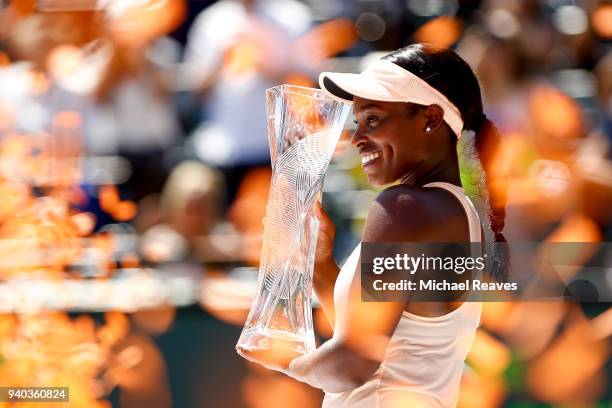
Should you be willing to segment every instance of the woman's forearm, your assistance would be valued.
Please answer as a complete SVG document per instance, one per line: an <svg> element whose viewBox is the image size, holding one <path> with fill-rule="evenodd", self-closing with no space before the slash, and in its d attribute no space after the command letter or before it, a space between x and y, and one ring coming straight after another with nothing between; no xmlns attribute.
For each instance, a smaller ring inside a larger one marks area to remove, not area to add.
<svg viewBox="0 0 612 408"><path fill-rule="evenodd" d="M313 286L320 304L331 326L334 327L335 318L334 297L334 286L340 269L333 259L332 260L325 263L319 264L315 264L314 269Z"/></svg>
<svg viewBox="0 0 612 408"><path fill-rule="evenodd" d="M379 364L368 360L360 356L348 348L340 341L332 339L323 344L315 351L294 359L289 365L287 374L299 381L304 382L316 388L320 388L327 392L342 392L351 390L363 384L374 372Z"/></svg>

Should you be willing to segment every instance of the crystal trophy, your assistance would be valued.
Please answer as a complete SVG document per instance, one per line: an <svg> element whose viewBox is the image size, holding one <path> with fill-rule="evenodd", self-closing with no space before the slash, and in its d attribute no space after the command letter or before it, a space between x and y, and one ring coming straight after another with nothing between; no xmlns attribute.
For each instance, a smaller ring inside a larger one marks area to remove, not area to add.
<svg viewBox="0 0 612 408"><path fill-rule="evenodd" d="M256 295L236 348L241 355L279 351L303 354L316 349L312 319L311 300L314 260L319 221L315 214L316 204L320 200L325 173L340 136L350 109L350 104L328 97L319 89L282 85L267 90L266 101L268 116L268 131L272 168L272 177L264 224L264 231Z"/></svg>

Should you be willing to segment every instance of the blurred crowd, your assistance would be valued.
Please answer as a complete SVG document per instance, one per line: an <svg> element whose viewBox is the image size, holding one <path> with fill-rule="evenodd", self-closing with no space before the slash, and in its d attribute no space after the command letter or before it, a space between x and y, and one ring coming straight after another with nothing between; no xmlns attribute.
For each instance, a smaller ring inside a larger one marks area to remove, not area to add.
<svg viewBox="0 0 612 408"><path fill-rule="evenodd" d="M139 266L188 265L192 274L205 275L200 304L220 319L240 327L251 300L239 284L255 279L271 173L264 90L283 83L314 87L321 70L361 71L373 58L416 41L452 47L473 67L481 83L486 114L505 135L495 154L494 173L500 189L507 190L507 241L612 242L612 4L602 0L102 0L8 0L0 2L0 240L0 280L25 272L79 273L94 278L112 277L115 270ZM612 401L610 354L612 315L606 304L534 303L499 303L486 306L483 323L468 361L470 368L462 383L461 407L534 406L535 402L587 406ZM349 144L349 123L328 172L323 200L338 228L335 256L341 261L357 242L369 204L375 195L360 172L360 160ZM319 395L287 379L252 368L253 374L240 386L248 407L301 406L317 406ZM468 157L461 170L466 191L478 200L482 190ZM318 334L323 338L331 334L321 314L315 313ZM32 253L63 247L60 254L32 259ZM14 321L0 326L0 334L18 329ZM125 364L137 358L126 345ZM589 254L576 254L576 259L588 266ZM607 282L612 288L612 270L607 271ZM223 285L229 275L237 283ZM125 375L108 383L120 384ZM110 322L124 321L112 314ZM107 340L109 349L118 340Z"/></svg>

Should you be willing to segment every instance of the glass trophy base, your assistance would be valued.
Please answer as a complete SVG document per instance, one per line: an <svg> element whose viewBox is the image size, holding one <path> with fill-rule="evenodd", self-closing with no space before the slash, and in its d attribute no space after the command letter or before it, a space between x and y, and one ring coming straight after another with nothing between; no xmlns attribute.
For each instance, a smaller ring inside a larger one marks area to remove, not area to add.
<svg viewBox="0 0 612 408"><path fill-rule="evenodd" d="M242 351L247 351L252 355L260 352L268 354L272 353L276 350L289 351L301 355L311 350L306 350L303 336L279 330L271 329L263 330L260 328L254 327L244 331L239 342L236 347L239 354L243 355Z"/></svg>

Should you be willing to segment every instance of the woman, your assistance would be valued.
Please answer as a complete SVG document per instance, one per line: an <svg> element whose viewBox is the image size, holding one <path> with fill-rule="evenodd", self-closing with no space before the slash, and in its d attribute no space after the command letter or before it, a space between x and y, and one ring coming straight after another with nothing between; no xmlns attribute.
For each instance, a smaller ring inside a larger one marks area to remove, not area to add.
<svg viewBox="0 0 612 408"><path fill-rule="evenodd" d="M353 101L357 127L351 142L360 153L364 171L373 185L395 184L381 192L369 210L362 237L363 242L481 242L482 231L477 213L461 187L456 144L464 130L475 131L475 145L486 172L489 167L487 160L500 137L495 127L484 115L478 81L469 67L454 51L417 44L396 51L375 62L361 74L322 73L320 79L320 86L332 97ZM457 405L461 374L480 319L481 305L477 302L404 302L360 302L359 265L360 245L356 248L340 271L332 257L334 226L321 208L318 215L321 222L316 258L314 286L326 314L334 326L334 336L314 352L294 359L286 367L264 364L325 391L324 407L387 407L420 406L450 407ZM504 212L502 196L491 202L491 226L497 241L503 241ZM502 262L496 258L497 268Z"/></svg>

